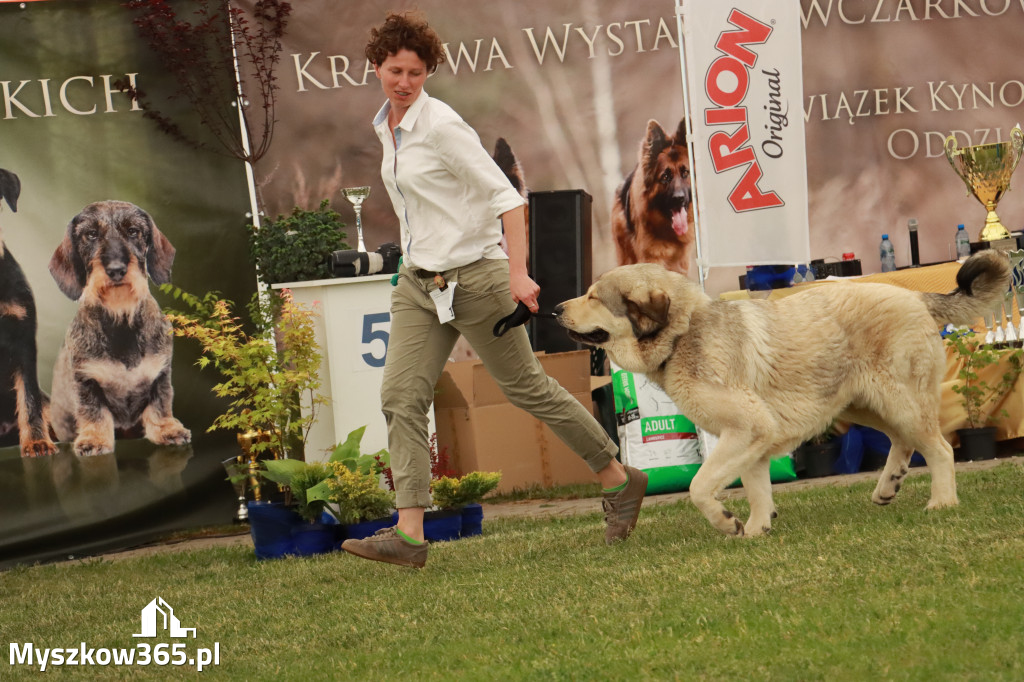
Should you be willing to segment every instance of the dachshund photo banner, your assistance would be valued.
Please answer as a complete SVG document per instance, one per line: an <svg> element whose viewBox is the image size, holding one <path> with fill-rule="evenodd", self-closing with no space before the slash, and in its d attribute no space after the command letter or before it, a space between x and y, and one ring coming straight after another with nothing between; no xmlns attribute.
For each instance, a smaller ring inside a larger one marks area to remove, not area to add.
<svg viewBox="0 0 1024 682"><path fill-rule="evenodd" d="M230 523L238 503L222 462L240 451L233 433L207 432L212 420L225 406L212 390L218 374L196 366L199 349L187 339L172 339L162 310L182 303L158 288L165 283L197 295L213 290L244 304L256 288L254 269L248 257L245 172L240 161L183 143L160 130L118 84L123 79L146 91L169 117L187 126L194 120L182 97L163 105L177 85L132 23L133 13L120 3L54 1L0 4L0 247L0 570L12 565L80 556L143 544L180 529ZM219 78L214 88L231 95L232 80ZM194 11L190 1L171 3L181 13Z"/></svg>

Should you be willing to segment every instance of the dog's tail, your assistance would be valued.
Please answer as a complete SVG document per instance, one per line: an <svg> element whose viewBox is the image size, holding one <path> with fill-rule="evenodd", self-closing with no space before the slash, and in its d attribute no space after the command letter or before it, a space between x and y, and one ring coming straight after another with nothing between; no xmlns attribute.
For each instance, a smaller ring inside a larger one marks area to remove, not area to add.
<svg viewBox="0 0 1024 682"><path fill-rule="evenodd" d="M957 273L957 289L948 294L939 294L929 293L922 295L930 313L938 322L965 325L971 324L986 313L990 312L1009 287L1010 267L1006 254L993 249L986 249L968 258Z"/></svg>

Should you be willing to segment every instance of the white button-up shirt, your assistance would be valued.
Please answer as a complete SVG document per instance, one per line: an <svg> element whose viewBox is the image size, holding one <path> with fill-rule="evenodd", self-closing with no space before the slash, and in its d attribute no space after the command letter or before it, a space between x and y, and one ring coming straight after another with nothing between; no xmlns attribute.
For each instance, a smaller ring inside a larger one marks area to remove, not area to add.
<svg viewBox="0 0 1024 682"><path fill-rule="evenodd" d="M507 258L499 243L502 237L500 215L525 203L523 199L482 146L478 135L451 107L422 91L394 130L394 142L388 127L389 102L385 103L374 119L373 126L383 146L382 179L400 222L401 245L406 266L432 271L442 271L469 264L483 258Z"/></svg>

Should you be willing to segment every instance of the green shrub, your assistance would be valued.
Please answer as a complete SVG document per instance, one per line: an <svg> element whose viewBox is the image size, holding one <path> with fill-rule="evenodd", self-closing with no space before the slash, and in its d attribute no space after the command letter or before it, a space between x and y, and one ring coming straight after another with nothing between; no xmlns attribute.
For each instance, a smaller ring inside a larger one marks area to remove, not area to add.
<svg viewBox="0 0 1024 682"><path fill-rule="evenodd" d="M327 508L327 502L322 500L307 500L307 491L321 482L333 476L333 470L327 463L306 463L306 466L291 477L290 488L297 511L304 520L316 523Z"/></svg>
<svg viewBox="0 0 1024 682"><path fill-rule="evenodd" d="M982 419L982 411L989 403L997 401L1013 388L1024 367L1024 350L1019 348L1000 350L989 344L979 343L971 329L955 331L946 337L946 343L963 362L957 374L957 382L951 388L961 399L961 404L966 413L969 428L983 427L986 421L994 423L1008 416L1007 410L1002 409ZM978 372L992 364L998 363L1003 357L1007 360L1009 368L993 386L989 384L979 376Z"/></svg>
<svg viewBox="0 0 1024 682"><path fill-rule="evenodd" d="M253 440L252 451L258 454L273 452L283 458L300 459L319 408L328 402L320 393L321 383L319 372L322 356L315 338L315 311L295 301L289 290L255 295L249 310L257 332L250 334L235 312L235 304L212 291L200 297L166 283L160 290L187 305L187 311L163 310L175 336L192 339L200 345L203 354L195 363L202 369L213 366L224 380L212 386L213 394L230 401L226 410L215 418L208 431L220 429L242 434L252 432L266 436ZM270 328L265 320L254 319L272 306L277 308L275 328ZM305 399L311 407L304 412L301 407Z"/></svg>
<svg viewBox="0 0 1024 682"><path fill-rule="evenodd" d="M488 493L495 489L501 480L501 472L487 472L473 471L460 478L442 477L432 482L431 493L434 504L442 509L455 508L478 502Z"/></svg>
<svg viewBox="0 0 1024 682"><path fill-rule="evenodd" d="M279 215L276 220L266 222L258 229L250 225L250 252L264 282L273 283L304 281L331 278L326 259L333 251L349 248L344 240L346 236L340 214L329 208L329 200L324 199L316 211L306 211L296 207L289 216Z"/></svg>
<svg viewBox="0 0 1024 682"><path fill-rule="evenodd" d="M394 504L394 494L380 487L377 475L350 470L346 465L340 462L331 462L329 466L333 469L333 475L322 484L308 491L308 497L313 498L321 497L337 506L336 516L341 524L351 524L380 518L389 514Z"/></svg>

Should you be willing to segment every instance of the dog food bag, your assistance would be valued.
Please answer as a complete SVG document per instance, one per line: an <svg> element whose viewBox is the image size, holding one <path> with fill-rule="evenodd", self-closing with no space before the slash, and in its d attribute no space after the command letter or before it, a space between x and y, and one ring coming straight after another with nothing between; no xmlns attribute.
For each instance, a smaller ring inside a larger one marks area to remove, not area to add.
<svg viewBox="0 0 1024 682"><path fill-rule="evenodd" d="M769 475L772 483L793 481L798 478L792 453L786 453L771 458L769 462ZM714 455L714 449L719 439L715 435L699 429L699 437L705 461L710 460ZM741 486L741 480L737 479L729 487Z"/></svg>
<svg viewBox="0 0 1024 682"><path fill-rule="evenodd" d="M681 414L672 400L661 388L647 380L645 376L625 371L612 364L613 389L617 425L623 462L645 471L649 477L647 494L667 493L687 490L702 461L696 426L685 416Z"/></svg>

